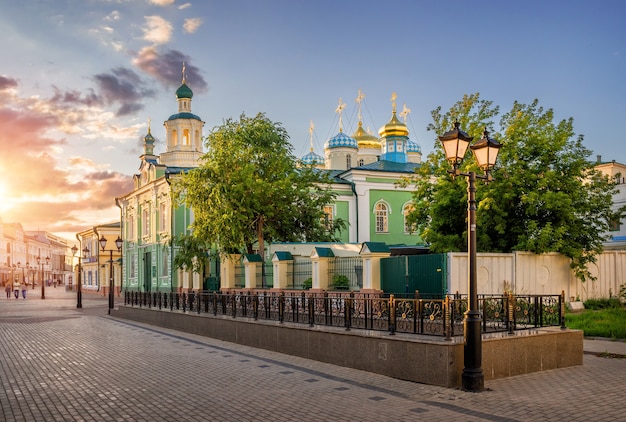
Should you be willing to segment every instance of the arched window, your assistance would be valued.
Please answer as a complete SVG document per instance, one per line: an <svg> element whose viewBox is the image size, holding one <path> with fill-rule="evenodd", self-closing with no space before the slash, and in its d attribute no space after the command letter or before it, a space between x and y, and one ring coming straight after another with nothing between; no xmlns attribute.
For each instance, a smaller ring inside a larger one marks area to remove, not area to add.
<svg viewBox="0 0 626 422"><path fill-rule="evenodd" d="M347 169L351 169L352 167L352 156L348 154L346 157L346 161Z"/></svg>
<svg viewBox="0 0 626 422"><path fill-rule="evenodd" d="M383 202L378 202L375 206L376 231L376 233L388 233L388 215L389 213L387 204Z"/></svg>
<svg viewBox="0 0 626 422"><path fill-rule="evenodd" d="M183 145L190 145L190 133L189 129L184 129L183 132Z"/></svg>
<svg viewBox="0 0 626 422"><path fill-rule="evenodd" d="M414 208L413 204L409 202L409 203L404 204L402 212L404 220L404 233L409 234L415 233L416 231L416 225L413 223L409 223L408 221L408 217L410 213L414 210Z"/></svg>
<svg viewBox="0 0 626 422"><path fill-rule="evenodd" d="M172 134L171 145L175 146L178 145L177 131L176 130L172 130Z"/></svg>

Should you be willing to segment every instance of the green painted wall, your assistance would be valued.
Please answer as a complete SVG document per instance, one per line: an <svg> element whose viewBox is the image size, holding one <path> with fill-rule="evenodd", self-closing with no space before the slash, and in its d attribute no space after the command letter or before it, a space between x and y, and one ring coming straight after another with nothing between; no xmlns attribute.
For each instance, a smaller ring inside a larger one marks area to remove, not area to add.
<svg viewBox="0 0 626 422"><path fill-rule="evenodd" d="M374 242L384 242L389 245L400 244L413 245L423 243L417 234L404 234L404 217L402 210L405 203L411 200L411 192L395 190L370 190L369 212L370 230L370 240ZM376 233L376 220L374 210L375 204L382 199L389 207L388 222L388 232L384 233Z"/></svg>
<svg viewBox="0 0 626 422"><path fill-rule="evenodd" d="M349 218L349 205L348 201L339 201L335 203L335 217L340 218L348 222L348 226L345 230L341 232L340 237L340 242L349 242L350 219Z"/></svg>

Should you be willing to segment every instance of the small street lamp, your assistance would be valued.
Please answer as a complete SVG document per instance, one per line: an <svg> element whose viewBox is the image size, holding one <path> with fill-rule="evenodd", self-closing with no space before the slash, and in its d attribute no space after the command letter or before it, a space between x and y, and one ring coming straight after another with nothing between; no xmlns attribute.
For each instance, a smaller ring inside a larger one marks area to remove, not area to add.
<svg viewBox="0 0 626 422"><path fill-rule="evenodd" d="M78 257L79 261L78 265L77 286L77 308L82 308L82 298L81 281L82 263L80 254ZM89 251L87 247L82 250L83 254L82 257L86 258ZM78 249L75 244L71 249L74 256L76 256Z"/></svg>
<svg viewBox="0 0 626 422"><path fill-rule="evenodd" d="M41 265L41 280L42 284L41 295L41 299L45 299L45 288L44 271L44 267L43 269L44 264L42 258L41 260L41 256L38 256L37 259L38 264ZM46 256L45 260L45 264L48 265L49 263L50 258Z"/></svg>
<svg viewBox="0 0 626 422"><path fill-rule="evenodd" d="M109 305L108 314L110 314L111 310L114 306L114 287L113 264L113 249L109 249L110 255L110 271L109 294ZM99 240L102 252L108 251L105 248L107 243L107 239L106 239L103 234ZM119 235L115 241L118 253L121 250L123 242Z"/></svg>
<svg viewBox="0 0 626 422"><path fill-rule="evenodd" d="M482 359L482 334L481 330L482 316L478 308L478 302L476 272L476 212L475 183L477 178L484 180L488 183L491 179L490 170L494 167L501 144L490 138L486 129L483 134L483 138L470 146L473 138L459 128L459 122L455 122L454 128L439 138L444 150L446 158L451 164L453 169L448 171L455 177L460 175L468 178L468 214L467 218L468 226L468 307L464 317L464 367L462 375L462 389L468 391L484 391L484 374L481 367ZM484 171L486 175L478 175L473 171L462 173L459 168L465 156L468 147L471 149L479 167Z"/></svg>

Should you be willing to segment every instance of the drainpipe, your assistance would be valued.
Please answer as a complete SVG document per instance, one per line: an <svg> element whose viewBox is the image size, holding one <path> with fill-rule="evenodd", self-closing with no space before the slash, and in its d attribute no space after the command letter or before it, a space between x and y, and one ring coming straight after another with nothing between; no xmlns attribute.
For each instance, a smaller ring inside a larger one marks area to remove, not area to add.
<svg viewBox="0 0 626 422"><path fill-rule="evenodd" d="M358 199L358 195L356 191L356 186L354 182L350 182L351 188L352 191L355 197L355 219L356 219L355 223L356 229L356 242L354 243L359 243L359 218Z"/></svg>

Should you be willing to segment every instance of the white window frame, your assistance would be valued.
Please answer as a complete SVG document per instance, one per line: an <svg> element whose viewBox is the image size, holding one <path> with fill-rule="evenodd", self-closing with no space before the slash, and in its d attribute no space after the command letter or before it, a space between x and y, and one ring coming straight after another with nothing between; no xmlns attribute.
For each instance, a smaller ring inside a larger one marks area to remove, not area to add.
<svg viewBox="0 0 626 422"><path fill-rule="evenodd" d="M374 206L375 228L375 233L389 233L389 216L391 213L391 207L384 201L378 201Z"/></svg>

